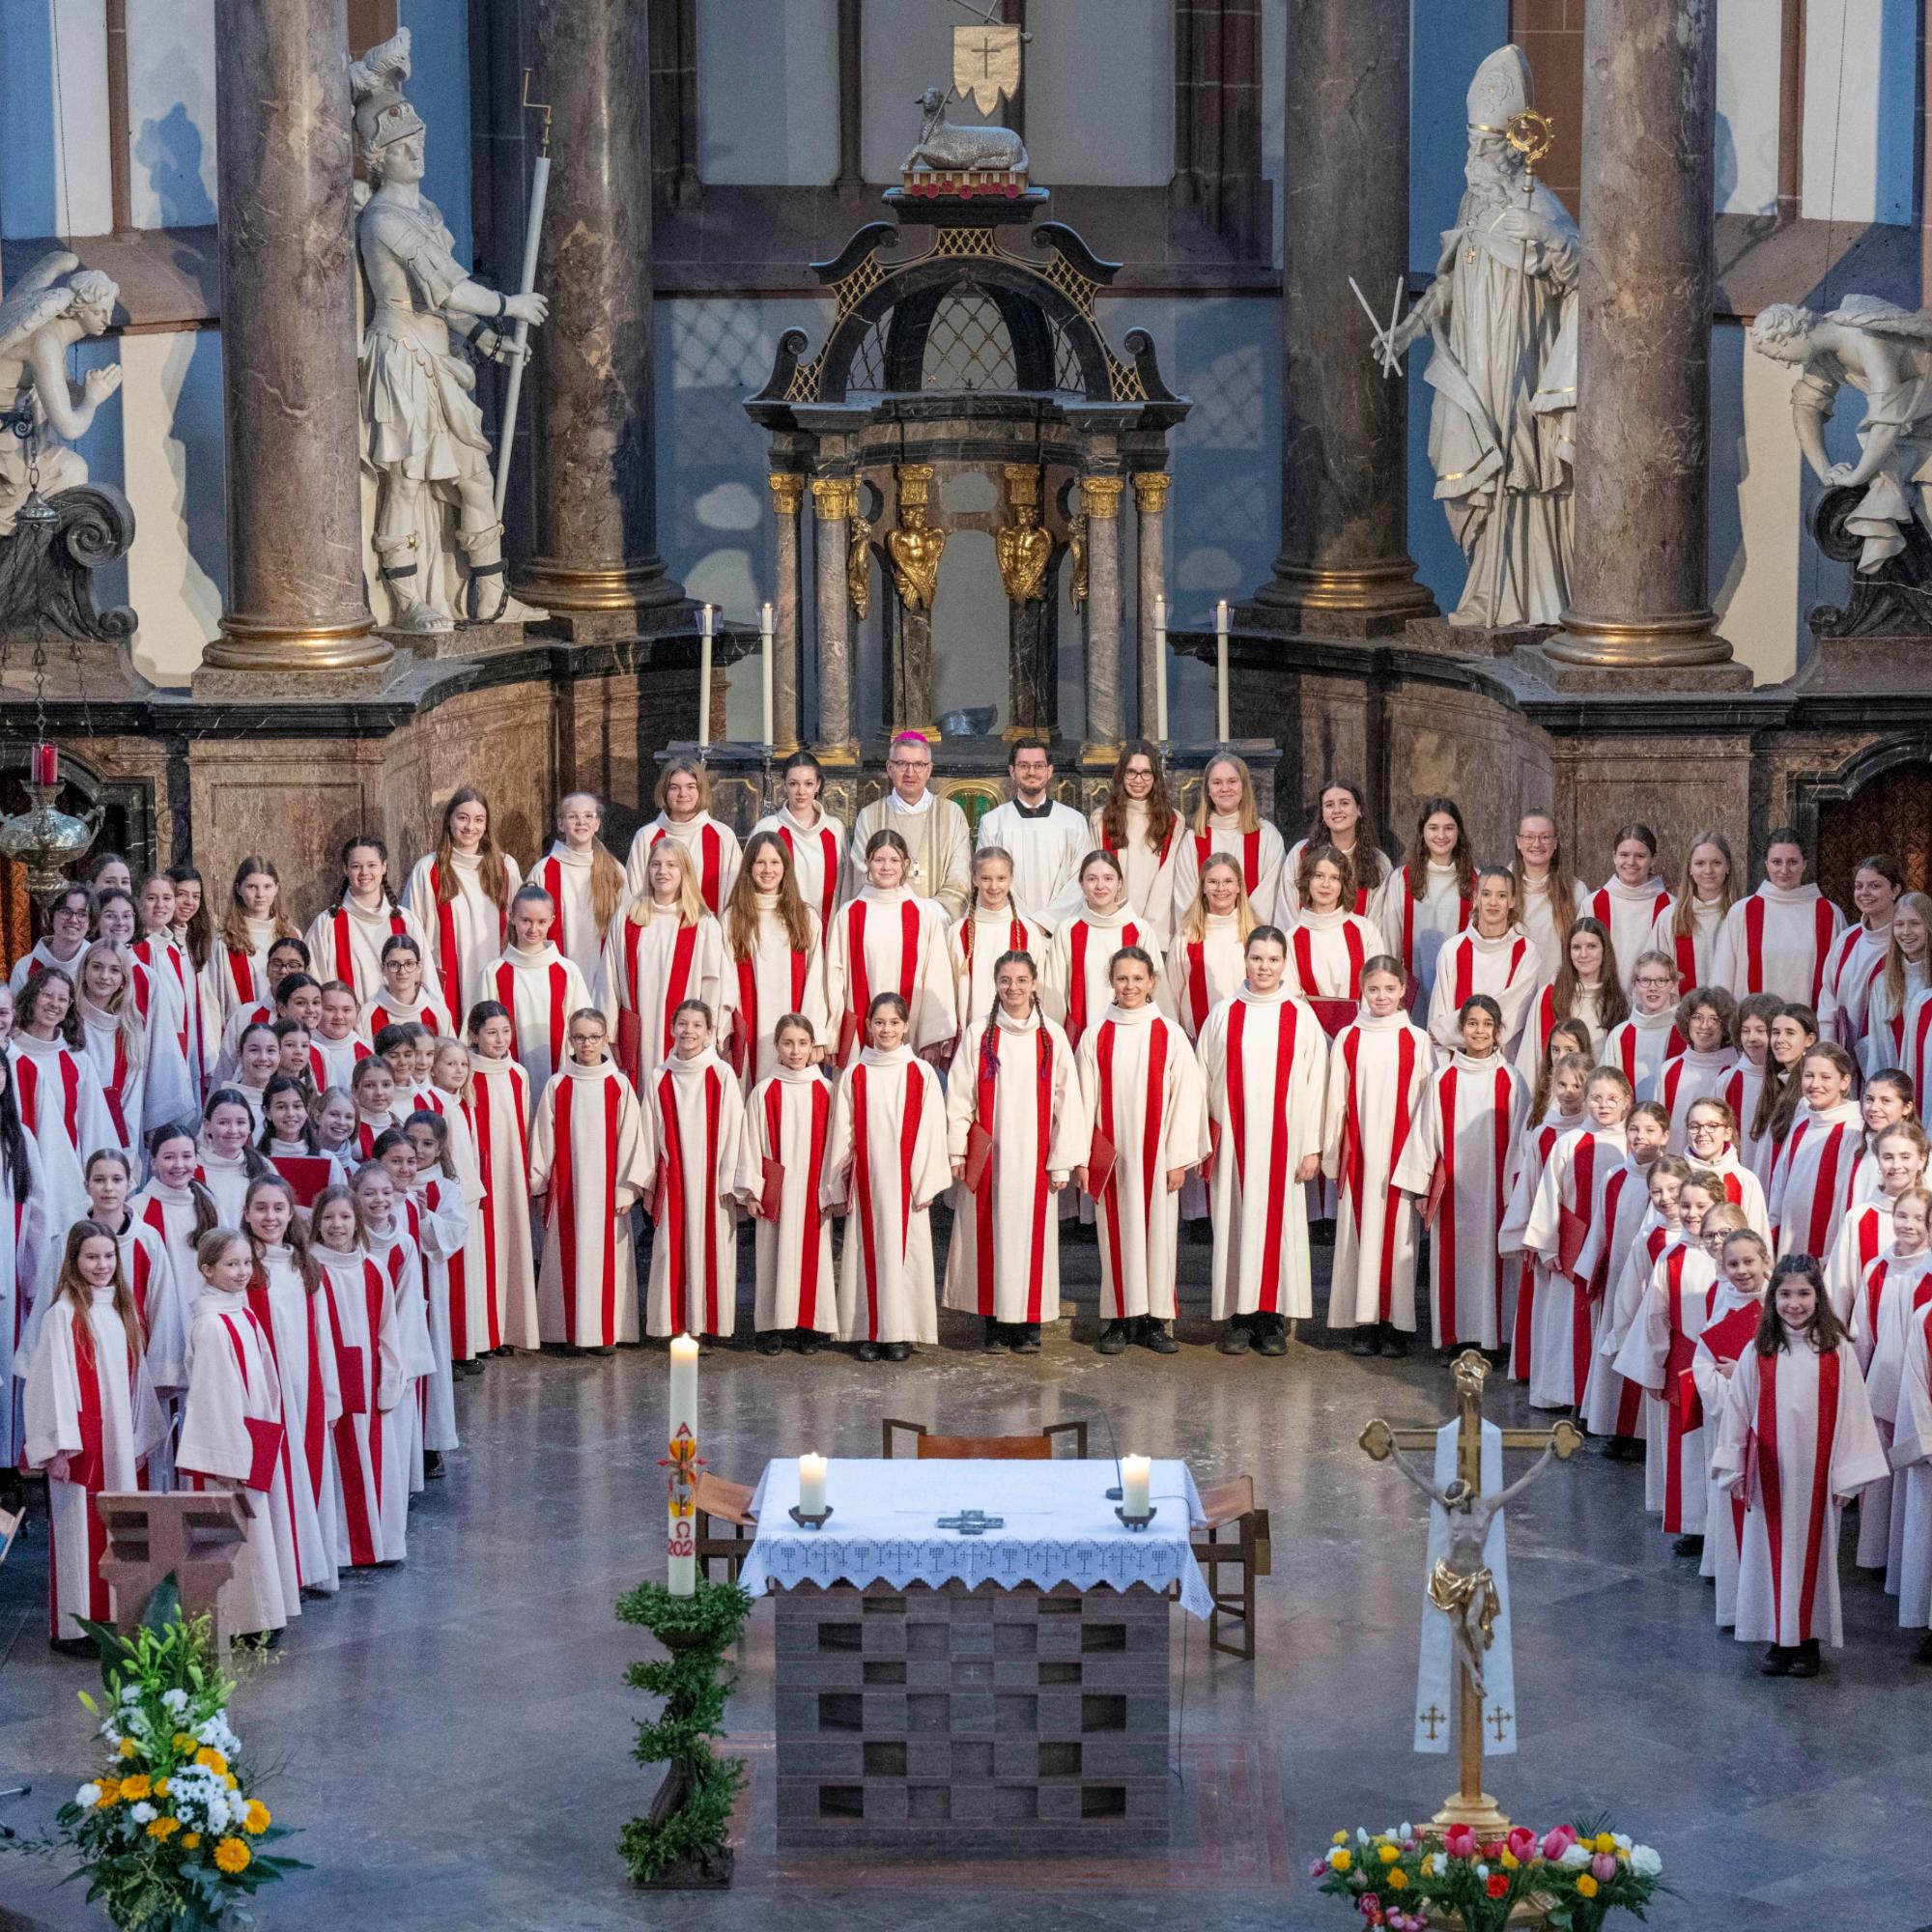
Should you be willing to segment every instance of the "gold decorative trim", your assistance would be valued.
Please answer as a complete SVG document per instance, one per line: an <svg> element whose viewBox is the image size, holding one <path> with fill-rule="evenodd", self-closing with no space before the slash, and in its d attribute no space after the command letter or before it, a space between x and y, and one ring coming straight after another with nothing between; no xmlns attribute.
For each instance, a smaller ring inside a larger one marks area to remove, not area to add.
<svg viewBox="0 0 1932 1932"><path fill-rule="evenodd" d="M801 509L806 480L804 476L796 472L771 472L767 479L776 514L787 518L796 517Z"/></svg>
<svg viewBox="0 0 1932 1932"><path fill-rule="evenodd" d="M1131 478L1134 492L1137 511L1144 516L1159 515L1165 510L1167 497L1173 480L1170 473L1158 471L1134 471Z"/></svg>
<svg viewBox="0 0 1932 1932"><path fill-rule="evenodd" d="M855 738L838 742L822 741L813 748L814 754L821 764L829 768L855 768L859 761L859 747Z"/></svg>
<svg viewBox="0 0 1932 1932"><path fill-rule="evenodd" d="M1588 619L1565 611L1561 628L1543 647L1546 654L1556 662L1605 668L1707 667L1731 662L1734 653L1728 641L1715 634L1716 611L1708 610L1649 620Z"/></svg>
<svg viewBox="0 0 1932 1932"><path fill-rule="evenodd" d="M1083 508L1090 518L1112 520L1118 516L1124 479L1118 476L1084 476L1079 480Z"/></svg>
<svg viewBox="0 0 1932 1932"><path fill-rule="evenodd" d="M930 486L936 474L935 465L921 463L902 463L896 467L897 499L900 505L923 505L928 502Z"/></svg>
<svg viewBox="0 0 1932 1932"><path fill-rule="evenodd" d="M660 579L659 573L625 564L594 567L574 567L544 560L532 561L518 578L518 590L527 590L544 606L561 611L590 612L633 609L639 604L640 594Z"/></svg>
<svg viewBox="0 0 1932 1932"><path fill-rule="evenodd" d="M395 654L391 641L377 632L372 619L334 625L289 627L251 624L247 619L220 621L220 636L207 647L201 663L205 668L251 671L334 671L380 668L390 663Z"/></svg>
<svg viewBox="0 0 1932 1932"><path fill-rule="evenodd" d="M822 524L846 521L857 513L858 486L854 477L812 477L810 486L813 498L816 520Z"/></svg>

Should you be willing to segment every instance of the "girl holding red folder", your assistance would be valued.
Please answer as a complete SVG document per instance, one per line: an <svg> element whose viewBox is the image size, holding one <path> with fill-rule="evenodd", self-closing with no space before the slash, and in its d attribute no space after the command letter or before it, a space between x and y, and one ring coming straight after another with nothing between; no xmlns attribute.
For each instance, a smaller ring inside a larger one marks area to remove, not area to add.
<svg viewBox="0 0 1932 1932"><path fill-rule="evenodd" d="M838 1329L838 1312L830 1218L821 1208L820 1193L832 1105L832 1088L815 1064L816 1041L812 1026L803 1013L783 1014L774 1029L777 1068L753 1088L747 1103L737 1192L756 1223L754 1325L758 1352L775 1356L788 1344L801 1355L813 1354Z"/></svg>

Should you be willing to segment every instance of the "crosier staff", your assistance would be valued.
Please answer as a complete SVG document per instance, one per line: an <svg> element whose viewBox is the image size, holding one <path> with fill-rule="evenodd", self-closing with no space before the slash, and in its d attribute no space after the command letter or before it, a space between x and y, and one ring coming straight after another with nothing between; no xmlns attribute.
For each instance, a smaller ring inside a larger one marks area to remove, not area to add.
<svg viewBox="0 0 1932 1932"><path fill-rule="evenodd" d="M540 111L543 115L538 153L533 163L529 208L526 222L523 269L518 292L526 297L533 293L549 177L553 109L549 104L530 101L528 95L530 70L525 70L522 107ZM501 521L506 496L523 376L526 365L529 323L520 317L505 355L511 367L505 391L494 498L496 517Z"/></svg>

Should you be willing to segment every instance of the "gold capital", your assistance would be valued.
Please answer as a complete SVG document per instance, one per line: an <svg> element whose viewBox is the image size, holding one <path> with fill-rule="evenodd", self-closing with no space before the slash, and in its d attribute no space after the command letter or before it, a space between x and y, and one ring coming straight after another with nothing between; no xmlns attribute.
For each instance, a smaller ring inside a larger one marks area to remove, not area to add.
<svg viewBox="0 0 1932 1932"><path fill-rule="evenodd" d="M793 472L771 472L767 478L776 513L781 517L791 518L798 514L802 505L805 478L800 474Z"/></svg>
<svg viewBox="0 0 1932 1932"><path fill-rule="evenodd" d="M896 470L898 502L902 505L925 505L928 500L930 485L935 475L934 465L921 463L905 463L897 466Z"/></svg>
<svg viewBox="0 0 1932 1932"><path fill-rule="evenodd" d="M1144 516L1159 515L1163 512L1172 478L1168 472L1152 471L1133 472L1132 478L1137 511Z"/></svg>
<svg viewBox="0 0 1932 1932"><path fill-rule="evenodd" d="M840 522L852 517L857 507L857 482L852 477L812 477L810 484L817 520L822 523Z"/></svg>
<svg viewBox="0 0 1932 1932"><path fill-rule="evenodd" d="M1037 505L1039 498L1040 475L1037 467L1025 465L1004 465L1003 469L1009 503L1014 505Z"/></svg>
<svg viewBox="0 0 1932 1932"><path fill-rule="evenodd" d="M1083 504L1090 517L1108 521L1117 517L1124 480L1118 476L1085 476L1080 481Z"/></svg>

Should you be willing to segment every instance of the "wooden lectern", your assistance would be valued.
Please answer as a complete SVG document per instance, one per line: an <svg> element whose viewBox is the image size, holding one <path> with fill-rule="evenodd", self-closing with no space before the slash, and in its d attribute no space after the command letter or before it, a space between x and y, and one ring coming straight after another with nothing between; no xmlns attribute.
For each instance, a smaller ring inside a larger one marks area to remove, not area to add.
<svg viewBox="0 0 1932 1932"><path fill-rule="evenodd" d="M107 1549L99 1564L100 1575L115 1593L117 1626L132 1625L149 1594L170 1575L175 1577L185 1616L209 1615L219 1657L225 1657L230 1634L219 1612L218 1591L233 1574L246 1532L248 1504L241 1492L213 1490L204 1492L104 1492L96 1499L107 1539Z"/></svg>

